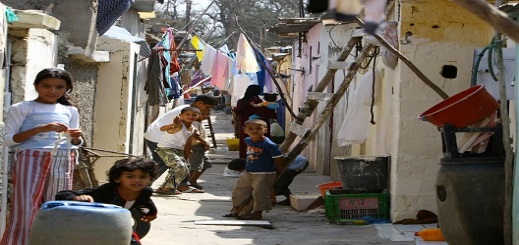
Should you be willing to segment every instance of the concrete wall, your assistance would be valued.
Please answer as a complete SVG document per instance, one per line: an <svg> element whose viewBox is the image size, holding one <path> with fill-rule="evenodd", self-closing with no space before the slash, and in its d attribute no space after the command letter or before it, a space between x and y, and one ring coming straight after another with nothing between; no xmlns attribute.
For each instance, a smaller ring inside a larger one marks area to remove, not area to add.
<svg viewBox="0 0 519 245"><path fill-rule="evenodd" d="M13 104L25 100L32 100L36 98L37 94L33 85L34 80L38 72L45 68L56 66L57 42L57 36L52 32L42 29L32 29L25 30L11 31L9 36L13 37L12 48L11 86L13 92L12 97Z"/></svg>
<svg viewBox="0 0 519 245"><path fill-rule="evenodd" d="M446 0L429 0L427 1L401 1L399 6L400 18L400 51L405 55L431 80L448 94L452 95L468 88L470 84L471 67L474 49L484 47L490 42L493 31L488 25L456 4ZM422 112L441 101L440 97L416 77L414 73L400 62L393 79L398 82L394 82L393 111L392 115L394 127L390 130L396 133L390 141L392 145L391 153L392 157L391 190L392 217L397 220L403 218L414 217L419 209L425 209L436 212L436 202L434 185L439 167L438 163L442 155L440 134L434 126L417 118ZM440 74L444 65L452 65L458 68L458 76L454 79L443 78ZM404 42L406 34L413 33Z"/></svg>
<svg viewBox="0 0 519 245"><path fill-rule="evenodd" d="M88 56L94 51L97 34L95 27L95 23L97 14L97 9L93 6L97 6L98 2L97 0L76 0L72 1L68 0L2 0L3 3L15 9L23 9L40 10L44 11L50 15L56 17L62 21L61 33L67 35L69 40L73 45L82 49L82 53Z"/></svg>
<svg viewBox="0 0 519 245"><path fill-rule="evenodd" d="M133 146L130 138L142 140L144 131L143 126L143 121L144 117L137 117L135 112L132 111L133 91L134 90L135 64L139 50L139 46L134 43L129 43L114 39L103 38L99 38L97 42L97 50L110 51L110 62L99 65L99 72L96 87L94 115L93 147L100 149L124 153L132 153L138 155L142 154L142 146ZM95 174L100 182L106 182L106 172L117 158L111 157L103 157L96 162L95 170ZM139 132L138 135L131 136L132 132ZM118 154L102 153L105 155L109 155L113 156Z"/></svg>
<svg viewBox="0 0 519 245"><path fill-rule="evenodd" d="M95 99L96 85L98 78L99 63L89 63L74 59L70 59L64 68L72 74L74 81L74 87L70 96L73 103L78 107L80 114L80 126L83 132L83 136L85 140L85 145L88 147L92 147L93 143L94 111L96 103Z"/></svg>
<svg viewBox="0 0 519 245"><path fill-rule="evenodd" d="M379 57L376 67L376 77L379 81L375 83L376 97L373 110L375 125L368 125L367 139L363 144L353 144L350 148L337 146L336 138L349 106L352 102L348 92L334 110L333 123L329 120L321 128L314 142L309 145L304 153L310 160L317 172L330 175L334 180L341 180L334 157L345 155L386 155L391 157L390 171L391 217L394 221L406 218L414 218L420 208L437 212L434 184L442 155L441 136L435 126L418 119L419 114L443 100L426 85L400 60L395 70L386 66ZM400 44L399 50L408 58L430 79L448 94L452 95L469 87L474 49L485 47L490 42L493 31L488 25L450 1L444 0L439 1L428 0L424 1L401 1L394 6L387 20L399 22L398 33ZM303 49L302 57L298 57L298 43L294 43L294 69L305 69L305 75L294 70L294 103L296 108L304 103L309 86L315 85L327 70L326 63L330 60L335 60L338 53L349 39L349 34L353 26L342 25L326 27L320 24L313 27L307 34ZM441 76L442 67L446 65L455 66L458 70L457 78L448 79ZM335 74L334 89L329 86L325 92L335 92L345 76L341 70ZM307 119L304 125L308 128L313 125L324 104L320 104L317 114ZM359 77L368 70L360 70L350 86L350 91L360 84ZM318 54L316 47L326 47ZM312 74L308 71L312 65ZM315 56L321 57L310 61Z"/></svg>

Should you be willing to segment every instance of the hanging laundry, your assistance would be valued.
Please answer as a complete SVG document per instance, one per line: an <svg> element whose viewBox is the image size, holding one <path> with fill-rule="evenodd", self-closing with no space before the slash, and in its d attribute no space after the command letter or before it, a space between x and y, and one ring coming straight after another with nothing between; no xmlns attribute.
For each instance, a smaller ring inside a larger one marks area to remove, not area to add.
<svg viewBox="0 0 519 245"><path fill-rule="evenodd" d="M398 22L392 22L387 22L383 25L384 27L381 32L380 36L396 49L398 50L399 46L397 29L398 27ZM395 54L391 52L384 46L375 38L375 37L371 36L367 38L367 41L372 43L375 45L380 46L380 53L383 58L383 63L390 68L394 70L396 67L398 62L398 58Z"/></svg>
<svg viewBox="0 0 519 245"><path fill-rule="evenodd" d="M204 54L202 62L201 69L205 74L212 74L212 71L216 56L217 52L217 50L211 46L207 44L206 44L204 48Z"/></svg>
<svg viewBox="0 0 519 245"><path fill-rule="evenodd" d="M376 32L379 27L385 20L385 12L387 1L385 0L363 0L364 6L365 8L364 13L365 17L364 18L364 22L365 22L363 27L365 32L372 35Z"/></svg>
<svg viewBox="0 0 519 245"><path fill-rule="evenodd" d="M177 47L175 42L172 28L168 28L166 32L166 36L169 40L170 63L169 74L170 75L180 71L180 65L178 61L178 54Z"/></svg>
<svg viewBox="0 0 519 245"><path fill-rule="evenodd" d="M356 17L364 10L364 25L363 27L365 32L371 35L375 34L380 25L385 21L385 9L387 4L387 0L331 0L327 1L319 0L309 0L309 3L306 8L309 13L321 13L329 10L337 20L345 22L354 22ZM325 3L329 4L327 8L323 7Z"/></svg>
<svg viewBox="0 0 519 245"><path fill-rule="evenodd" d="M200 51L196 51L197 60L201 62L203 58L203 51L204 45L202 41L197 37L199 36L193 36L191 40L191 44L195 50L202 50Z"/></svg>
<svg viewBox="0 0 519 245"><path fill-rule="evenodd" d="M120 17L127 12L130 8L134 1L135 0L99 0L98 5L96 21L96 29L100 36L104 34L117 20Z"/></svg>
<svg viewBox="0 0 519 245"><path fill-rule="evenodd" d="M178 72L177 72L172 75L171 76L171 83L172 87L169 89L167 89L167 95L168 99L172 100L173 99L177 99L181 97L182 95L182 88L180 84L180 76Z"/></svg>
<svg viewBox="0 0 519 245"><path fill-rule="evenodd" d="M260 68L256 60L256 56L252 47L247 40L244 34L241 33L238 41L236 55L236 68L239 72L246 73L252 73L259 72Z"/></svg>
<svg viewBox="0 0 519 245"><path fill-rule="evenodd" d="M147 105L150 106L158 105L161 106L165 106L168 102L163 82L164 78L160 62L160 56L157 52L153 52L149 58L148 71L148 77L146 81L144 90L147 92L148 96Z"/></svg>
<svg viewBox="0 0 519 245"><path fill-rule="evenodd" d="M333 14L336 20L346 22L351 22L355 21L356 16L361 13L363 7L360 0L332 0L330 1L329 2L330 6L329 7Z"/></svg>
<svg viewBox="0 0 519 245"><path fill-rule="evenodd" d="M225 81L226 81L229 68L228 67L229 62L228 61L229 57L224 54L217 52L212 71L211 76L212 76L211 80L211 84L221 89L225 89Z"/></svg>
<svg viewBox="0 0 519 245"><path fill-rule="evenodd" d="M257 84L257 83L250 79L248 74L244 74L234 75L233 88L231 102L232 107L235 107L237 104L237 100L243 97L248 86L250 85Z"/></svg>
<svg viewBox="0 0 519 245"><path fill-rule="evenodd" d="M269 62L258 49L259 48L254 48L257 50L256 54L258 54L258 60L264 64L264 66L263 65L259 66L261 67L260 71L257 72L257 76L258 84L262 89L261 93L267 93L275 92L277 91L273 91L273 85L272 87L273 82L271 77L268 72L264 67L265 66L268 69L272 71L272 67Z"/></svg>
<svg viewBox="0 0 519 245"><path fill-rule="evenodd" d="M358 85L356 89L352 91L348 100L349 106L344 120L337 135L337 142L338 146L344 146L354 144L361 144L367 139L368 133L368 127L370 119L370 114L369 107L371 102L371 98L373 79L373 73L371 69L357 81Z"/></svg>
<svg viewBox="0 0 519 245"><path fill-rule="evenodd" d="M8 23L12 23L18 21L19 21L19 19L12 9L11 7L6 7L5 12L5 16L7 20Z"/></svg>

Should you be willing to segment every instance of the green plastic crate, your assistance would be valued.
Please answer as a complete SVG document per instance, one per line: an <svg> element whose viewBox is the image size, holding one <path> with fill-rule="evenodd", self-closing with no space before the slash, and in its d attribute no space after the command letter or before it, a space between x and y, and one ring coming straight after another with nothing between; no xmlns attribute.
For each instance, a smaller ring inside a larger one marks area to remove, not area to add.
<svg viewBox="0 0 519 245"><path fill-rule="evenodd" d="M334 194L338 192L327 190L325 193L325 213L327 218L330 223L338 223L336 224L346 223L352 220L359 219L365 216L369 216L373 218L378 218L389 219L389 193L375 193L353 194Z"/></svg>

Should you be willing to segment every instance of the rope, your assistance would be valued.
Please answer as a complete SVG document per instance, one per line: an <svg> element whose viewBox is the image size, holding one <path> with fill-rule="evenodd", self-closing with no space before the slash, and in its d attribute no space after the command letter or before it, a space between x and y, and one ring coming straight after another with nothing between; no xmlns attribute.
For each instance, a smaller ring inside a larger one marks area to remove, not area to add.
<svg viewBox="0 0 519 245"><path fill-rule="evenodd" d="M87 149L89 150L105 152L118 154L127 156L132 157L136 157L136 156L131 154L118 152L114 151L101 149L95 148L86 147L82 146L81 148ZM110 157L114 157L116 156L112 156ZM104 156L99 156L102 157Z"/></svg>
<svg viewBox="0 0 519 245"><path fill-rule="evenodd" d="M370 123L373 125L377 124L376 123L374 120L374 112L375 94L375 90L376 72L376 55L373 59L373 63L372 70L373 73L372 78L372 92L371 99L370 112L371 116ZM375 50L375 52L378 52L378 48L379 50L378 46Z"/></svg>

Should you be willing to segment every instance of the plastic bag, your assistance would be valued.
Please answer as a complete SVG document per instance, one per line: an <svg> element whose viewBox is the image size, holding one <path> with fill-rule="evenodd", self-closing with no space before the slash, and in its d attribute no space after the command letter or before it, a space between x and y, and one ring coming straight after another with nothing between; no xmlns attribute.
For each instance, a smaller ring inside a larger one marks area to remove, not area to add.
<svg viewBox="0 0 519 245"><path fill-rule="evenodd" d="M270 125L270 137L273 142L277 144L281 144L284 140L285 136L285 132L284 131L279 124L275 121L273 121Z"/></svg>
<svg viewBox="0 0 519 245"><path fill-rule="evenodd" d="M270 135L272 136L281 137L285 135L284 131L279 124L275 121L273 121L270 126Z"/></svg>

